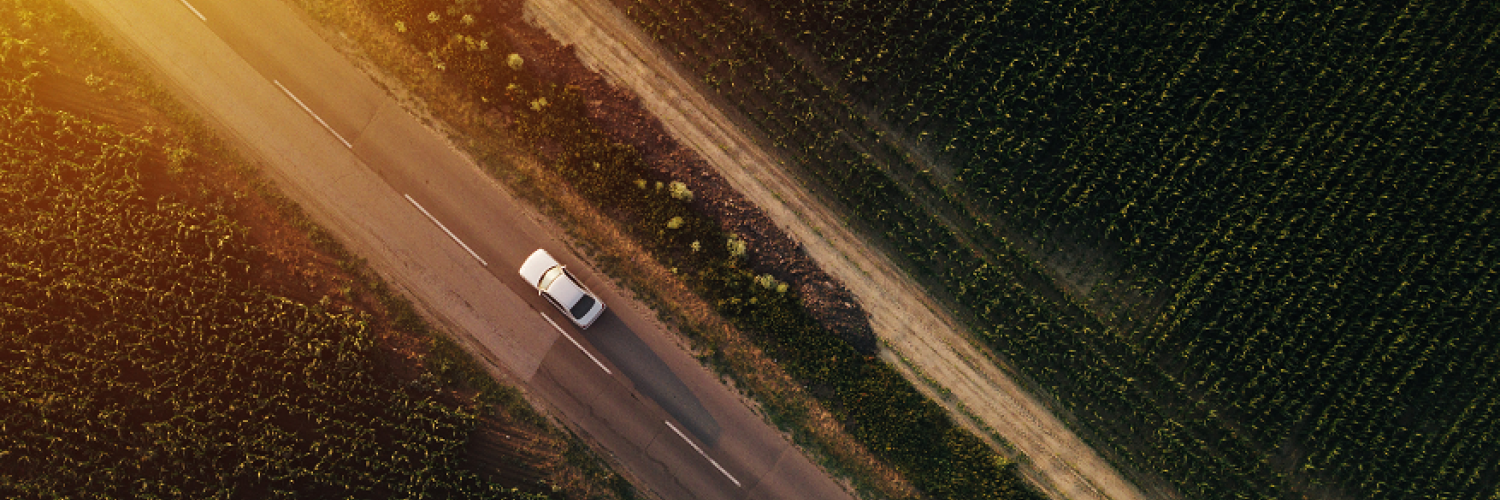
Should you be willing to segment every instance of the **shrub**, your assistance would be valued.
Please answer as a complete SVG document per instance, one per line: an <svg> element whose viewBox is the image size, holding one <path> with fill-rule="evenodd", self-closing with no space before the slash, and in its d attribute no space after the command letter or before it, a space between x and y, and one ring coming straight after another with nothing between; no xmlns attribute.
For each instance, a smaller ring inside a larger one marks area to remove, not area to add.
<svg viewBox="0 0 1500 500"><path fill-rule="evenodd" d="M691 201L693 197L693 193L684 183L677 181L670 182L669 191L670 195L674 198L685 202L687 201Z"/></svg>
<svg viewBox="0 0 1500 500"><path fill-rule="evenodd" d="M746 242L737 235L730 235L727 240L726 245L731 257L738 258L743 257L746 253Z"/></svg>

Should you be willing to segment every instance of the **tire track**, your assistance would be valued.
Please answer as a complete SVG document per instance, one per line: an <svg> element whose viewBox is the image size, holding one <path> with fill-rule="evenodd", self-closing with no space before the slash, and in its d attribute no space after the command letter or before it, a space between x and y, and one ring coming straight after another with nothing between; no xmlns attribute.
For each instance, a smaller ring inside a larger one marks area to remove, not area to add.
<svg viewBox="0 0 1500 500"><path fill-rule="evenodd" d="M677 140L697 152L735 188L796 239L825 271L843 282L871 314L871 325L888 349L881 354L932 397L949 408L957 420L973 427L982 436L986 427L1008 442L1013 449L991 443L1003 454L1019 459L1026 476L1055 499L1142 500L1148 498L1012 379L986 351L973 345L964 329L886 256L872 249L843 224L841 217L802 189L800 180L778 167L781 160L736 127L730 111L715 107L695 81L677 69L648 36L606 0L529 0L523 9L527 20L566 45L574 45L580 60L616 85L633 92ZM949 395L944 399L924 378L937 382ZM976 423L956 409L959 403L977 419Z"/></svg>

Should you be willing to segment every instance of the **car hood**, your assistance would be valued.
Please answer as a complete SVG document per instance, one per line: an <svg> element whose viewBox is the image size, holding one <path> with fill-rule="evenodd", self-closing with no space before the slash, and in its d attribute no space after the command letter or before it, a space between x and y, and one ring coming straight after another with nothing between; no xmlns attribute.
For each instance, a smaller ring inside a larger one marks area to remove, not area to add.
<svg viewBox="0 0 1500 500"><path fill-rule="evenodd" d="M560 264L549 254L542 250L538 250L528 257L519 270L519 274L533 287L536 287L541 277L546 271Z"/></svg>

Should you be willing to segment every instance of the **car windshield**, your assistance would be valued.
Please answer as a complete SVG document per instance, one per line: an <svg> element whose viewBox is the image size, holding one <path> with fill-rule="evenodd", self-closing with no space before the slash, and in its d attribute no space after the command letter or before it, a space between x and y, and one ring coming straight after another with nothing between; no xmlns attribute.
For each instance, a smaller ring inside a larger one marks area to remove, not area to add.
<svg viewBox="0 0 1500 500"><path fill-rule="evenodd" d="M579 300L573 305L569 311L576 319L581 320L590 312L596 302L594 298L586 294L581 296Z"/></svg>
<svg viewBox="0 0 1500 500"><path fill-rule="evenodd" d="M544 290L550 288L551 284L563 273L563 268L560 266L555 266L544 273L538 283L538 288Z"/></svg>

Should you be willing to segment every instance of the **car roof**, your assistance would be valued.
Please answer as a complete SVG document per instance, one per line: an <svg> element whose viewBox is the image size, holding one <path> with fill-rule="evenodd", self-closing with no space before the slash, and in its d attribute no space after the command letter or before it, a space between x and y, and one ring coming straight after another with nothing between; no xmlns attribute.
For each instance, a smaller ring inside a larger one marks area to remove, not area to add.
<svg viewBox="0 0 1500 500"><path fill-rule="evenodd" d="M564 272L562 276L555 280L548 289L547 292L551 296L565 308L571 309L573 305L579 301L582 296L586 293L576 282L574 277L570 273Z"/></svg>
<svg viewBox="0 0 1500 500"><path fill-rule="evenodd" d="M551 283L545 292L571 316L573 307L586 295L594 298L594 304L583 318L569 317L576 323L584 327L588 326L601 316L605 308L604 302L585 289L579 281L564 267L560 276ZM544 250L538 249L529 256L518 271L522 277L535 288L545 273L561 264Z"/></svg>
<svg viewBox="0 0 1500 500"><path fill-rule="evenodd" d="M519 270L520 275L532 286L536 287L542 276L545 272L555 266L559 265L559 262L544 250L538 249L527 258Z"/></svg>

